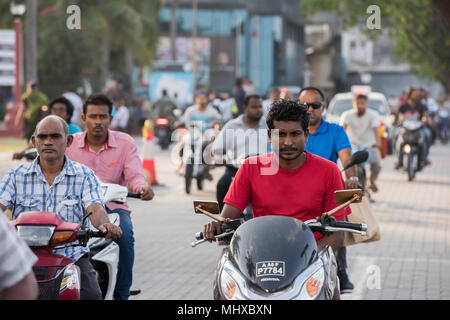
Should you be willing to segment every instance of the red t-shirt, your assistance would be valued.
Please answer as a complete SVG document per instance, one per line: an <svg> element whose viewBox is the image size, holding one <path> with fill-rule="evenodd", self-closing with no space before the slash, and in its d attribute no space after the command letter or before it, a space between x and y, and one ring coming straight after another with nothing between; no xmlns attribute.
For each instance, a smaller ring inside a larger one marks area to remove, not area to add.
<svg viewBox="0 0 450 320"><path fill-rule="evenodd" d="M256 157L248 158L241 166L223 202L243 211L250 201L254 218L269 215L280 215L289 216L304 221L316 218L338 206L334 201L334 191L339 190L345 190L345 185L341 173L336 164L323 158L307 152L307 157L305 162L301 167L294 170L287 170L278 166L274 152ZM351 213L351 209L348 207L336 213L334 217L339 220ZM315 233L316 240L321 238L321 234Z"/></svg>

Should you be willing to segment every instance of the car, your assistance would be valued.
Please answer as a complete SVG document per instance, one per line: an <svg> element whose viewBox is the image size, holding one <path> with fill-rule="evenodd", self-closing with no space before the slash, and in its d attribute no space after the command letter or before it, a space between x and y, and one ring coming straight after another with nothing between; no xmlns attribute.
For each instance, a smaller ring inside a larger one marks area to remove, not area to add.
<svg viewBox="0 0 450 320"><path fill-rule="evenodd" d="M392 121L391 112L388 101L382 92L364 92L368 97L368 107L378 113L380 117L380 135L382 139L383 146L382 155L383 159L388 154L392 154L391 133L392 135ZM333 97L328 106L324 119L329 122L340 124L341 115L346 111L353 108L352 100L356 92L352 92L338 93Z"/></svg>

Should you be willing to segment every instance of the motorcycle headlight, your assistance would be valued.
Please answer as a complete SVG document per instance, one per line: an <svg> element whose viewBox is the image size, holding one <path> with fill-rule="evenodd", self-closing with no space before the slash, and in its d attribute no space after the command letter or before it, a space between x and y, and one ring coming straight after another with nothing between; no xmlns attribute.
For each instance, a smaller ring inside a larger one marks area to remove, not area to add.
<svg viewBox="0 0 450 320"><path fill-rule="evenodd" d="M304 284L300 293L299 298L299 299L304 300L312 300L316 298L320 293L324 284L325 279L325 275L323 267L319 267L321 268L314 273L314 274L310 276Z"/></svg>
<svg viewBox="0 0 450 320"><path fill-rule="evenodd" d="M245 281L238 273L229 260L225 261L219 278L220 284L220 289L224 297L229 300L241 300L246 299L241 292L239 284L245 288Z"/></svg>
<svg viewBox="0 0 450 320"><path fill-rule="evenodd" d="M17 227L17 232L18 236L24 240L30 247L35 247L48 246L55 230L55 226L28 226L22 225Z"/></svg>
<svg viewBox="0 0 450 320"><path fill-rule="evenodd" d="M411 152L411 146L408 144L407 143L404 147L404 151L406 154L410 154Z"/></svg>

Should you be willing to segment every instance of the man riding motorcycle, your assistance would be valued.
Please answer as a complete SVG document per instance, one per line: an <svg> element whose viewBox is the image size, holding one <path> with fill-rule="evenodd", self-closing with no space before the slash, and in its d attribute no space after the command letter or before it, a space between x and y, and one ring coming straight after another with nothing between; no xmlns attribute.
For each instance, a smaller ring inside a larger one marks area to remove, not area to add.
<svg viewBox="0 0 450 320"><path fill-rule="evenodd" d="M238 219L249 202L252 207L254 217L278 214L289 216L304 221L320 217L323 213L335 208L334 191L345 189L345 185L337 165L329 161L305 151L305 145L308 138L308 130L309 116L305 107L292 100L281 100L274 103L267 117L268 135L273 147L274 152L255 157L248 158L239 169L227 195L224 200L225 205L220 215L226 219ZM335 251L343 246L344 236L343 232L337 232L329 236L322 236L318 233L314 234L319 248L329 244ZM203 234L205 239L209 241L215 241L214 234L221 234L221 224L215 221L205 225ZM340 220L352 212L348 207L335 214L336 220ZM337 298L340 293L335 292Z"/></svg>
<svg viewBox="0 0 450 320"><path fill-rule="evenodd" d="M66 154L70 159L81 163L92 169L102 182L116 184L130 187L132 191L141 194L141 200L153 200L154 194L148 185L137 150L136 142L126 133L110 130L112 106L112 102L104 94L93 94L84 102L82 119L86 126L87 130L73 136L74 143L67 149ZM105 204L108 213L117 213L120 217L120 225L124 235L116 241L120 248L120 252L116 287L115 289L114 298L120 300L127 300L130 295L130 288L132 284L132 274L134 262L134 243L133 228L130 214L131 212L125 204L121 205L112 202Z"/></svg>
<svg viewBox="0 0 450 320"><path fill-rule="evenodd" d="M38 123L36 130L36 135L31 138L40 156L33 162L10 170L0 183L0 209L4 211L8 208L12 208L12 218L15 219L24 212L37 211L55 212L63 221L82 224L83 217L88 213L93 213L90 217L91 224L100 231L106 234L107 239L116 239L121 237L122 233L121 229L110 222L102 202L100 192L100 184L93 171L83 165L72 161L65 156L66 148L70 146L74 137L68 134L68 125L61 117L51 115L45 118ZM54 253L70 257L81 270L81 284L80 299L85 300L102 300L102 294L96 278L96 273L89 259L89 251L87 247L74 246L69 244L56 248Z"/></svg>
<svg viewBox="0 0 450 320"><path fill-rule="evenodd" d="M244 159L249 155L256 155L265 153L269 150L270 144L267 134L267 125L263 117L262 100L259 95L250 95L245 98L243 110L244 114L235 119L229 121L223 128L215 140L213 146L213 150L216 161L216 164L226 164L226 169L224 174L217 183L217 198L220 209L223 209L223 201L234 177L241 164L240 161Z"/></svg>

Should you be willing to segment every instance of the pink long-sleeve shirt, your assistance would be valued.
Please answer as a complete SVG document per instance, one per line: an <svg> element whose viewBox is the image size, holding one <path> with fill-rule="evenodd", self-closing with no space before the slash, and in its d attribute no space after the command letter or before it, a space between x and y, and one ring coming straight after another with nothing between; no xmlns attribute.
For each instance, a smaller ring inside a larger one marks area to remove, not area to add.
<svg viewBox="0 0 450 320"><path fill-rule="evenodd" d="M137 147L133 138L127 134L121 132L108 130L108 140L102 149L98 152L93 151L86 142L86 137L87 131L74 134L74 140L71 146L66 150L66 154L69 159L85 165L93 170L100 181L106 183L117 184L128 187L133 192L139 192L139 188L148 187L147 181L142 167L142 163L137 151ZM111 211L119 208L131 212L126 204L119 204L111 202L106 205Z"/></svg>

